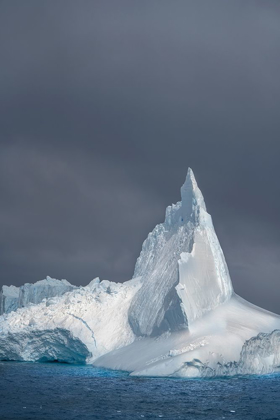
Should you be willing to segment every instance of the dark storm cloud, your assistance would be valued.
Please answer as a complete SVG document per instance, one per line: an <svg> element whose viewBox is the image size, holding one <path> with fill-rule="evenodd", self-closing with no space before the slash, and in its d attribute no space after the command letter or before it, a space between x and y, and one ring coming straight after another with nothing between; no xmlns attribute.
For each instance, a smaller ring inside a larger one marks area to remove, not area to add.
<svg viewBox="0 0 280 420"><path fill-rule="evenodd" d="M147 233L164 218L165 206L179 199L179 188L184 180L188 166L192 167L204 195L227 259L236 291L253 302L279 313L280 271L280 202L278 169L279 165L280 136L280 9L279 2L241 1L186 1L182 2L148 1L14 1L0 1L0 136L1 142L0 175L1 198L0 219L1 284L18 284L35 281L46 276L65 277L76 284L85 284L95 276L123 281L132 275L134 263Z"/></svg>

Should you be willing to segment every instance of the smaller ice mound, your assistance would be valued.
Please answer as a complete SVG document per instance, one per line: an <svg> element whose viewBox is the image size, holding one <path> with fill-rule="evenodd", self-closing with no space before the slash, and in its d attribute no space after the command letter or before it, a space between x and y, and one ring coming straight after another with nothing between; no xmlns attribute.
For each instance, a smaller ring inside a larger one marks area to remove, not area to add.
<svg viewBox="0 0 280 420"><path fill-rule="evenodd" d="M279 329L269 333L261 333L247 341L245 343L242 348L239 365L237 371L238 374L266 374L280 372L280 331Z"/></svg>
<svg viewBox="0 0 280 420"><path fill-rule="evenodd" d="M12 286L7 286L3 285L1 290L0 293L0 316L4 313L8 313L12 311L16 311L18 307L19 296L20 290L18 287L11 285Z"/></svg>
<svg viewBox="0 0 280 420"><path fill-rule="evenodd" d="M271 333L260 333L246 341L242 347L239 360L238 361L224 362L222 356L216 364L211 366L208 361L204 363L197 359L184 363L186 364L174 374L177 376L208 377L217 377L243 375L262 375L280 372L280 329L272 331Z"/></svg>
<svg viewBox="0 0 280 420"><path fill-rule="evenodd" d="M100 282L100 278L98 277L95 278L86 286L85 287L86 290L89 290L93 291L94 290L99 286Z"/></svg>
<svg viewBox="0 0 280 420"><path fill-rule="evenodd" d="M0 316L0 360L47 361L55 360L63 362L74 363L90 362L105 353L129 344L134 341L135 337L128 322L128 309L132 298L141 285L138 278L122 284L118 284L104 280L95 279L88 286L75 289L60 296L51 297L36 305L20 308L15 312Z"/></svg>

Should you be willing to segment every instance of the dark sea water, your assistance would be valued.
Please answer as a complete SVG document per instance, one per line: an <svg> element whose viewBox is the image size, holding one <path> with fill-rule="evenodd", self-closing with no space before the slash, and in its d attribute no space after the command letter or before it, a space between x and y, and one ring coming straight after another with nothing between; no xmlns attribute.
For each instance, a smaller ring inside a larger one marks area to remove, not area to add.
<svg viewBox="0 0 280 420"><path fill-rule="evenodd" d="M58 364L43 364L0 362L0 420L31 419L60 419L64 420L81 419L172 419L231 419L280 420L280 376L250 377L221 379L195 380L160 378L137 378L129 377L127 373L110 371L94 368L90 366L81 366Z"/></svg>

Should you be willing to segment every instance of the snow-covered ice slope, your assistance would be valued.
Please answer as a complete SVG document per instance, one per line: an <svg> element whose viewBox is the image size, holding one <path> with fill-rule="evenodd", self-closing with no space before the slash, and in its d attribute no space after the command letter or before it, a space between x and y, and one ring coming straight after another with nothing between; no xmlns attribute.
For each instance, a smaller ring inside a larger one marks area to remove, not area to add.
<svg viewBox="0 0 280 420"><path fill-rule="evenodd" d="M280 317L246 302L234 293L226 262L203 198L190 169L181 191L182 201L167 208L164 223L157 225L144 242L141 253L137 261L133 280L119 284L96 278L88 286L72 289L61 296L51 297L45 280L38 289L38 283L25 287L25 293L20 291L18 301L27 306L10 313L0 316L0 360L10 360L84 362L93 363L97 366L130 371L132 375L172 376L189 377L276 372L279 368ZM7 288L5 304L13 308L16 290ZM67 281L64 286L74 288Z"/></svg>
<svg viewBox="0 0 280 420"><path fill-rule="evenodd" d="M212 311L202 318L194 322L191 329L170 333L166 333L158 337L144 337L128 346L104 355L95 361L94 365L115 369L130 371L133 376L163 376L180 377L217 376L253 373L258 374L276 371L277 360L279 360L279 349L280 317L267 311L260 309L234 294L232 298ZM274 330L279 330L274 333L273 343L268 346L266 337ZM249 349L248 342L244 344L246 340L251 340L250 351L244 349ZM258 335L260 331L264 334L256 340L254 337Z"/></svg>

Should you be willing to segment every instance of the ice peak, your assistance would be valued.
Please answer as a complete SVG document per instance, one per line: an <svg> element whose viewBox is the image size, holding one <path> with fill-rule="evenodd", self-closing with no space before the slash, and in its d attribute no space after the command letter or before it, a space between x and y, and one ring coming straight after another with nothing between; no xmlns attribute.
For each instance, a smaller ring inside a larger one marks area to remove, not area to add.
<svg viewBox="0 0 280 420"><path fill-rule="evenodd" d="M194 187L197 187L197 183L192 169L189 167L187 172L186 181L189 179L192 183Z"/></svg>
<svg viewBox="0 0 280 420"><path fill-rule="evenodd" d="M181 193L183 213L188 217L193 213L194 208L198 206L202 208L206 211L206 208L203 196L198 186L193 172L191 168L188 168L188 170L185 182L181 188Z"/></svg>

